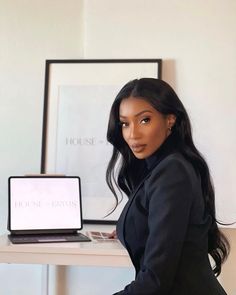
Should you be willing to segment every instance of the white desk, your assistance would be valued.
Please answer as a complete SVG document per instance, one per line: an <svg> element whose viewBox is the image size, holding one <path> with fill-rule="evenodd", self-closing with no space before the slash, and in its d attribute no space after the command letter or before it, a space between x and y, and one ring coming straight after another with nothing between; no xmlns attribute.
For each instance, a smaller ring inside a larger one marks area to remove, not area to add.
<svg viewBox="0 0 236 295"><path fill-rule="evenodd" d="M119 242L84 242L80 243L76 242L70 243L53 243L31 244L27 244L13 245L8 239L7 235L0 236L0 263L29 264L44 264L48 265L53 264L58 266L63 265L95 266L126 267L130 267L132 264L127 252ZM82 232L90 231L92 230L110 232L114 229L114 226L94 225L86 225ZM48 294L48 267L46 268L45 281L42 288L42 294Z"/></svg>

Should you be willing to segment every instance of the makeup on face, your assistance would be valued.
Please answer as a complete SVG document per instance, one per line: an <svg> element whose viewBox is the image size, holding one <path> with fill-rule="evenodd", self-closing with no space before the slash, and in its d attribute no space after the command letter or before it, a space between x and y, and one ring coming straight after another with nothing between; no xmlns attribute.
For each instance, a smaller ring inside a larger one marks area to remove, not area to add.
<svg viewBox="0 0 236 295"><path fill-rule="evenodd" d="M122 100L119 111L123 138L130 148L135 156L139 159L144 159L148 157L154 153L163 143L170 133L169 119L168 115L164 115L156 110L153 106L141 97L130 97Z"/></svg>

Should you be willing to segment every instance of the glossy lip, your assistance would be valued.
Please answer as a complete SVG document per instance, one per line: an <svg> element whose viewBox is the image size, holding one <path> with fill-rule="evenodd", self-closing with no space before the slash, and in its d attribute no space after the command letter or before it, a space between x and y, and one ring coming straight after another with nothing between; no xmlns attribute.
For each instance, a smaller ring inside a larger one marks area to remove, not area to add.
<svg viewBox="0 0 236 295"><path fill-rule="evenodd" d="M136 153L140 153L141 152L145 149L146 145L144 144L132 144L134 145L130 145L131 150Z"/></svg>

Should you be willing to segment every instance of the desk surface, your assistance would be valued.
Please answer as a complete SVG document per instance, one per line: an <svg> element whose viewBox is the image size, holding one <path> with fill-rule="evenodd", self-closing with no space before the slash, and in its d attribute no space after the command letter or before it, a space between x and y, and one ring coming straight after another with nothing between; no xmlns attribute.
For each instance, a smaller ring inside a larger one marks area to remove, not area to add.
<svg viewBox="0 0 236 295"><path fill-rule="evenodd" d="M99 266L130 267L132 264L127 252L122 245L118 241L104 242L85 242L77 243L79 242L67 243L50 243L28 244L20 244L15 245L11 243L6 235L2 235L0 238L0 263L44 264L67 265ZM114 228L114 226L94 225L86 225L82 232L86 233L86 231L102 231L111 232Z"/></svg>

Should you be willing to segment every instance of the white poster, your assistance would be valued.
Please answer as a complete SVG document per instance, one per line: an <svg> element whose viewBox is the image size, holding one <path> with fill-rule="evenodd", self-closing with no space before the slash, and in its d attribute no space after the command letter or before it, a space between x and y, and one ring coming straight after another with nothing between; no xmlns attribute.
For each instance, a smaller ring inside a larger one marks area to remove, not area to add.
<svg viewBox="0 0 236 295"><path fill-rule="evenodd" d="M113 195L108 188L105 179L106 169L112 153L112 147L107 143L106 138L109 114L111 106L116 96L123 85L129 81L137 78L146 77L159 77L161 73L161 60L157 59L134 60L50 60L46 61L46 72L44 116L42 160L41 172L49 174L64 174L70 176L79 176L81 180L83 219L98 222L116 222L127 200L127 196L123 195L123 200L112 214L108 215L114 208L116 203Z"/></svg>
<svg viewBox="0 0 236 295"><path fill-rule="evenodd" d="M112 154L112 146L106 141L106 134L110 109L112 103L118 91L119 87L98 85L90 86L83 86L61 86L59 89L59 94L57 124L56 153L55 172L59 174L73 175L81 177L81 185L84 207L90 203L95 201L103 206L105 215L97 217L102 218L111 211L114 206L114 198L105 181L106 169ZM87 210L91 212L91 218L95 213L89 205Z"/></svg>

